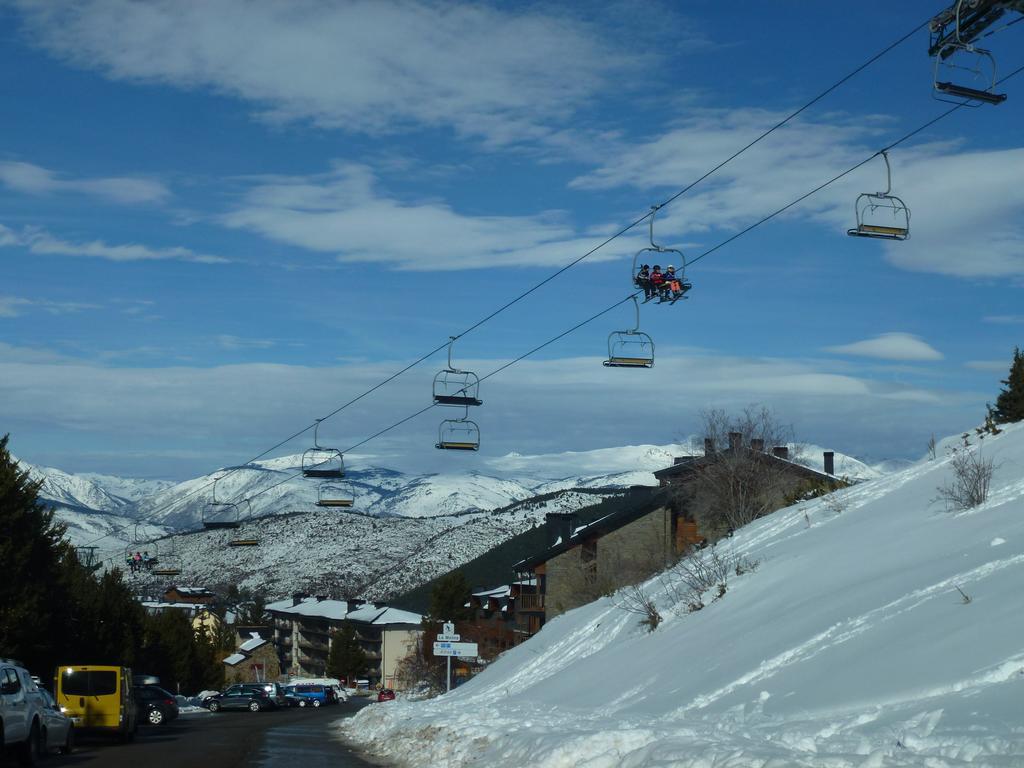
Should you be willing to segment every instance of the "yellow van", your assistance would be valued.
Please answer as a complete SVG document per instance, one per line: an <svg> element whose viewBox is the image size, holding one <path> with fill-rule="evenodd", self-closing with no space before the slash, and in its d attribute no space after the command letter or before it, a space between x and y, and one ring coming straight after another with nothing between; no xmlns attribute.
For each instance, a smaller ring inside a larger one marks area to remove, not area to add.
<svg viewBox="0 0 1024 768"><path fill-rule="evenodd" d="M126 667L89 665L57 667L54 683L55 699L62 712L73 720L75 728L112 733L127 741L133 739L137 728L136 705L131 670Z"/></svg>

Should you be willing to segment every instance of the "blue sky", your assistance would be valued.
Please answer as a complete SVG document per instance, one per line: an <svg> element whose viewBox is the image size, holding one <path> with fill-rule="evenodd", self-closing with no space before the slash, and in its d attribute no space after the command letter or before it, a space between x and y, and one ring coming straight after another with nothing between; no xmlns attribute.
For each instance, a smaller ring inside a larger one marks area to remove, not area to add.
<svg viewBox="0 0 1024 768"><path fill-rule="evenodd" d="M858 65L941 9L929 2L835 4L605 3L558 4L129 2L95 0L67 9L29 1L0 4L0 93L6 106L0 153L0 424L24 459L72 470L179 479L247 459L322 416L475 322L661 202ZM651 371L603 369L607 333L633 324L625 305L483 384L480 455L449 455L433 449L439 408L359 448L363 458L409 471L486 468L493 457L672 441L699 430L700 410L766 403L806 441L869 458L920 456L930 436L957 432L979 422L1024 335L1024 143L1021 138L1024 74L1006 83L1006 104L959 111L891 152L894 190L912 209L911 240L894 244L846 237L857 192L884 189L884 164L878 158L784 215L693 264L689 301L642 308L641 327L656 340L658 357ZM656 238L693 258L939 114L924 30L657 215ZM455 360L483 375L628 295L631 255L646 242L640 226L459 341ZM445 361L443 352L323 424L324 439L344 449L429 403L431 379ZM1004 74L1024 64L1021 24L987 40ZM276 453L300 452L301 438Z"/></svg>

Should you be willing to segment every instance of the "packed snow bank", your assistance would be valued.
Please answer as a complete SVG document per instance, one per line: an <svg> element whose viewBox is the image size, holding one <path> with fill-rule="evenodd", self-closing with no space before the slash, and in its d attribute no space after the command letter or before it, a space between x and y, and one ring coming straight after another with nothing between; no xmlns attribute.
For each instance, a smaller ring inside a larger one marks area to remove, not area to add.
<svg viewBox="0 0 1024 768"><path fill-rule="evenodd" d="M761 562L756 571L732 578L721 600L705 595L705 609L688 614L661 578L646 584L665 620L653 633L640 627L637 615L622 609L622 595L605 598L550 621L532 640L504 654L482 674L453 693L427 702L392 702L370 706L340 727L358 745L403 765L448 767L482 764L494 768L603 768L785 766L1021 766L1024 762L1024 618L1021 585L1024 574L1024 424L984 440L983 453L996 464L989 501L977 509L953 514L932 501L951 475L948 459L921 462L902 472L838 492L839 503L819 499L782 510L747 527L719 548Z"/></svg>

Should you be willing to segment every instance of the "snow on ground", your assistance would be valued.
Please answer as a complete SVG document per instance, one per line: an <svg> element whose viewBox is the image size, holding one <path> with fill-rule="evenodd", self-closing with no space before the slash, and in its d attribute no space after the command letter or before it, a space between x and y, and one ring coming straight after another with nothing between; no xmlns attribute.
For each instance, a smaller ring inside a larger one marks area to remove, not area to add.
<svg viewBox="0 0 1024 768"><path fill-rule="evenodd" d="M665 621L649 634L623 606L622 595L606 597L551 621L530 641L504 654L483 673L451 694L426 702L400 701L371 706L340 726L345 736L363 748L406 766L517 768L732 768L928 766L1024 766L1024 618L1021 585L1024 574L1024 427L1022 423L984 441L982 452L996 461L991 494L986 504L966 512L948 512L935 500L937 488L952 479L948 457L922 461L899 473L837 492L839 502L819 499L784 509L743 529L717 550L761 562L756 571L732 578L722 599L706 594L704 610L687 614L663 577L646 583Z"/></svg>

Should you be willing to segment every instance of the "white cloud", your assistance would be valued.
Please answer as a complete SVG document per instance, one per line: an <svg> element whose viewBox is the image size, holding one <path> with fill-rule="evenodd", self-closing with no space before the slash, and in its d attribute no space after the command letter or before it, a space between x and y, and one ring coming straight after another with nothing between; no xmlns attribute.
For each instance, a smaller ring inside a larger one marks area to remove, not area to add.
<svg viewBox="0 0 1024 768"><path fill-rule="evenodd" d="M71 192L104 198L117 203L135 203L158 202L168 197L171 192L161 183L151 179L127 177L114 177L83 179L69 179L60 177L57 173L39 166L23 162L0 161L0 183L15 191L36 195L53 194Z"/></svg>
<svg viewBox="0 0 1024 768"><path fill-rule="evenodd" d="M482 451L477 457L453 457L433 449L438 423L452 413L438 407L358 449L394 456L395 469L486 469L488 460L511 453L538 454L634 444L665 444L699 429L701 408L737 409L761 401L794 424L802 439L831 443L844 452L894 456L921 450L931 432L952 433L972 422L985 397L876 380L854 373L835 374L826 362L724 357L700 350L660 349L658 362L639 382L634 374L603 367L599 355L523 362L483 382L484 407L471 414L481 427ZM32 365L24 351L0 346L0 421L17 437L30 441L42 430L66 450L93 454L123 444L123 434L132 434L132 451L152 453L206 449L210 462L189 468L196 473L254 455L404 366L403 360L316 367L269 364L226 365L209 368L191 366L117 367L39 357ZM347 449L373 433L421 409L435 368L424 365L375 394L373 401L340 413L320 429L324 443ZM506 361L465 359L459 365L485 375ZM281 449L284 454L304 448L301 438ZM31 444L18 449L30 456Z"/></svg>
<svg viewBox="0 0 1024 768"><path fill-rule="evenodd" d="M901 269L968 277L1024 275L1024 187L1019 182L1024 148L971 152L961 151L955 142L898 147L889 154L893 169L893 192L905 201L912 214L909 241L879 244L889 262ZM662 233L682 237L713 230L731 231L744 227L803 195L870 156L890 137L885 117L852 120L835 116L824 119L794 121L745 153L659 214ZM685 186L779 120L783 114L749 110L695 110L665 133L640 143L620 140L618 149L606 151L607 161L571 182L574 188L599 190L626 186L648 191L655 200ZM825 225L838 236L854 224L853 203L858 193L885 190L885 164L879 156L784 214Z"/></svg>
<svg viewBox="0 0 1024 768"><path fill-rule="evenodd" d="M82 243L75 243L60 239L42 230L34 228L24 228L19 234L0 224L0 246L18 246L26 248L30 253L41 255L55 255L99 258L118 262L139 261L174 260L211 264L228 263L230 260L223 257L199 253L183 247L155 248L140 244L111 245L99 240Z"/></svg>
<svg viewBox="0 0 1024 768"><path fill-rule="evenodd" d="M968 368L981 371L1005 373L1009 371L1009 363L1004 360L999 361L993 360L988 361L967 361L964 365Z"/></svg>
<svg viewBox="0 0 1024 768"><path fill-rule="evenodd" d="M582 238L563 219L562 213L552 211L532 216L466 216L439 202L405 203L377 192L373 171L362 165L338 164L329 173L310 177L263 177L249 190L239 208L221 218L227 226L253 231L271 239L311 250L333 254L342 262L380 262L399 269L436 270L535 265L561 265L593 247L601 238ZM603 250L592 257L592 261L615 258L620 254Z"/></svg>
<svg viewBox="0 0 1024 768"><path fill-rule="evenodd" d="M843 345L825 347L828 352L889 360L912 361L935 361L943 359L943 355L917 336L905 333L894 332L882 334L874 338Z"/></svg>
<svg viewBox="0 0 1024 768"><path fill-rule="evenodd" d="M1024 315L993 315L983 317L983 322L997 324L1024 324Z"/></svg>
<svg viewBox="0 0 1024 768"><path fill-rule="evenodd" d="M463 136L480 136L497 143L536 138L547 132L549 123L563 123L634 56L601 41L592 26L563 12L516 6L491 7L438 0L357 0L345 3L305 0L281 4L271 0L183 3L170 0L142 3L119 0L93 0L62 8L41 0L20 1L31 39L48 51L81 66L98 69L113 79L166 83L183 88L209 88L256 103L264 119L274 121L311 120L322 126L374 133L391 132L411 125L450 127Z"/></svg>
<svg viewBox="0 0 1024 768"><path fill-rule="evenodd" d="M30 309L36 309L55 315L73 313L91 309L98 309L99 305L79 302L59 302L0 295L0 317L15 317Z"/></svg>
<svg viewBox="0 0 1024 768"><path fill-rule="evenodd" d="M223 334L216 337L217 343L221 348L228 350L261 349L267 349L275 346L276 341L268 339L246 339L231 335Z"/></svg>

